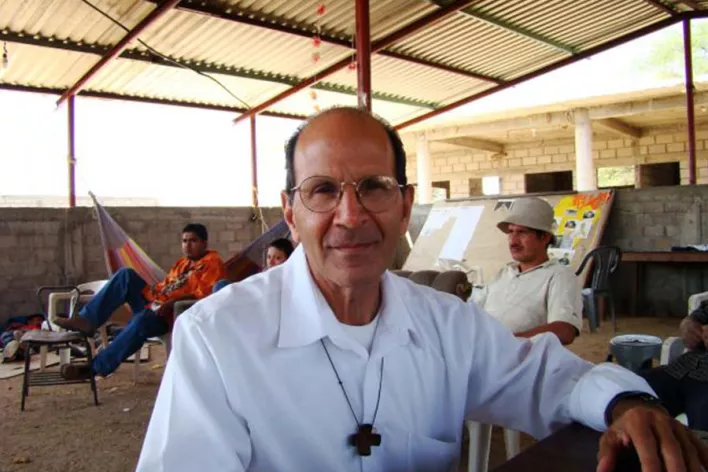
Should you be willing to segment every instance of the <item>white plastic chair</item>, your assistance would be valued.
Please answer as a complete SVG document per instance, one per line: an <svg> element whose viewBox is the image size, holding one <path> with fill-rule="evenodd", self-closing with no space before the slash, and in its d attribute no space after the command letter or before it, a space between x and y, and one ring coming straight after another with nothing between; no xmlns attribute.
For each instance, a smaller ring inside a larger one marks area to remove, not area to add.
<svg viewBox="0 0 708 472"><path fill-rule="evenodd" d="M49 295L48 304L48 319L52 326L52 330L63 330L53 322L57 317L58 306L62 302L70 300L71 296L71 292L54 292ZM79 301L80 304L88 303L94 294L101 290L108 280L98 280L77 285L77 287L82 294ZM149 341L156 341L161 343L165 346L168 357L171 349L171 334L169 333L160 337L153 338ZM135 355L133 366L133 375L134 383L138 382L140 371L140 357L141 351L139 350ZM108 338L105 325L97 329L101 338L102 346L108 346ZM44 346L40 351L40 371L43 371L46 365L47 350ZM67 364L70 360L70 350L64 349L60 354L60 365ZM122 311L126 311L121 315L128 320L132 315L128 306L124 305L110 316L112 317ZM90 341L91 347L94 353L97 351L95 344L92 339Z"/></svg>

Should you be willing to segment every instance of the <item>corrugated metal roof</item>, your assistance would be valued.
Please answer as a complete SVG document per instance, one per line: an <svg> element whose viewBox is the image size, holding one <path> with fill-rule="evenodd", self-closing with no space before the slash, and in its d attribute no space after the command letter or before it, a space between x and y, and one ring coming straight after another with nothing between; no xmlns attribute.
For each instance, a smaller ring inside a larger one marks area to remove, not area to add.
<svg viewBox="0 0 708 472"><path fill-rule="evenodd" d="M434 105L442 106L494 87L493 83L442 69L451 67L501 80L510 80L669 17L669 13L643 0L504 0L478 0L469 7L399 41L387 50L412 58L442 65L441 69L377 54L372 59L372 84L381 100L375 100L376 111L392 121L421 114ZM354 0L185 0L144 31L140 38L164 54L210 72L249 105L257 105L343 58L351 57L353 51L341 41L354 41ZM0 83L55 89L68 89L99 59L99 55L123 38L126 32L80 0L0 0L0 39L9 39L10 65L0 79ZM90 91L183 101L191 103L236 107L240 104L214 83L189 71L152 63L144 47L134 42L124 56L107 65L84 89ZM372 38L380 38L448 4L451 0L372 0L370 8ZM132 29L157 6L155 0L89 0ZM328 77L317 92L319 105L354 103L354 95L335 91L355 89L357 73L346 68ZM314 104L308 89L272 107L276 111L303 114L311 112ZM295 34L210 16L204 11L294 29ZM330 37L340 44L323 42L316 49L309 35L319 30L325 39ZM324 15L317 12L321 4L325 7Z"/></svg>

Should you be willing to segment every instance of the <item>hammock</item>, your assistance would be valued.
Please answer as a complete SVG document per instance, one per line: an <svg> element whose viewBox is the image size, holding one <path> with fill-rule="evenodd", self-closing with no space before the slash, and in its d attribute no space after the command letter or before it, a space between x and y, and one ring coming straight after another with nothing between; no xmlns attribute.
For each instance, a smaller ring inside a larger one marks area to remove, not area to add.
<svg viewBox="0 0 708 472"><path fill-rule="evenodd" d="M89 192L90 197L93 201L97 214L99 228L108 275L111 276L121 268L131 268L139 274L147 284L151 286L156 284L165 278L166 272L156 264L107 212L98 202L94 194Z"/></svg>
<svg viewBox="0 0 708 472"><path fill-rule="evenodd" d="M282 220L252 242L247 247L225 262L225 266L227 274L227 279L231 282L236 282L244 279L261 271L265 252L267 247L272 241L276 239L289 237L290 232L285 220Z"/></svg>
<svg viewBox="0 0 708 472"><path fill-rule="evenodd" d="M132 268L151 286L165 279L166 272L155 263L145 252L121 227L100 204L93 193L88 192L95 206L108 274L111 276L121 268ZM261 271L265 251L270 242L279 238L287 238L290 232L286 222L282 220L253 241L244 249L229 259L225 263L227 278L230 282L237 282Z"/></svg>

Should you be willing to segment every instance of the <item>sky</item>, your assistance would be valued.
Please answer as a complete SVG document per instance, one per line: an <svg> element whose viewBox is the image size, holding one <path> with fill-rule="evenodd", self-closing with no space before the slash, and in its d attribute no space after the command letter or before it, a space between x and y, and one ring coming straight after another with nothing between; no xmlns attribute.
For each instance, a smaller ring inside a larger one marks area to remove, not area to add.
<svg viewBox="0 0 708 472"><path fill-rule="evenodd" d="M161 206L248 206L251 200L249 123L233 125L233 113L189 108L77 97L76 102L76 156L77 196L86 196L89 190L100 197L131 197L156 199ZM66 109L55 105L56 96L4 91L0 90L0 187L0 195L67 195L67 150ZM541 105L570 99L661 86L661 82L637 71L636 63L648 54L650 43L668 32L664 30L462 107L436 118L436 122L461 119L467 116L506 109ZM299 121L258 116L259 200L262 206L280 206L280 190L285 180L283 145L298 125Z"/></svg>

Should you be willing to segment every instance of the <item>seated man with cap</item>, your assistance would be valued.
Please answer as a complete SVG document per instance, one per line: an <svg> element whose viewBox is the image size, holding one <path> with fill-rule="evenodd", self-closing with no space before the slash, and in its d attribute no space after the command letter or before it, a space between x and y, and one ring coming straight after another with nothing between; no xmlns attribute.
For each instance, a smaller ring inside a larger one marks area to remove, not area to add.
<svg viewBox="0 0 708 472"><path fill-rule="evenodd" d="M547 249L553 239L554 210L545 200L536 197L518 199L514 203L508 216L497 227L507 235L509 248L513 261L505 266L487 286L473 290L470 300L490 314L519 337L531 337L546 332L554 333L564 345L572 343L582 326L582 306L581 289L572 270L554 259L549 259Z"/></svg>

